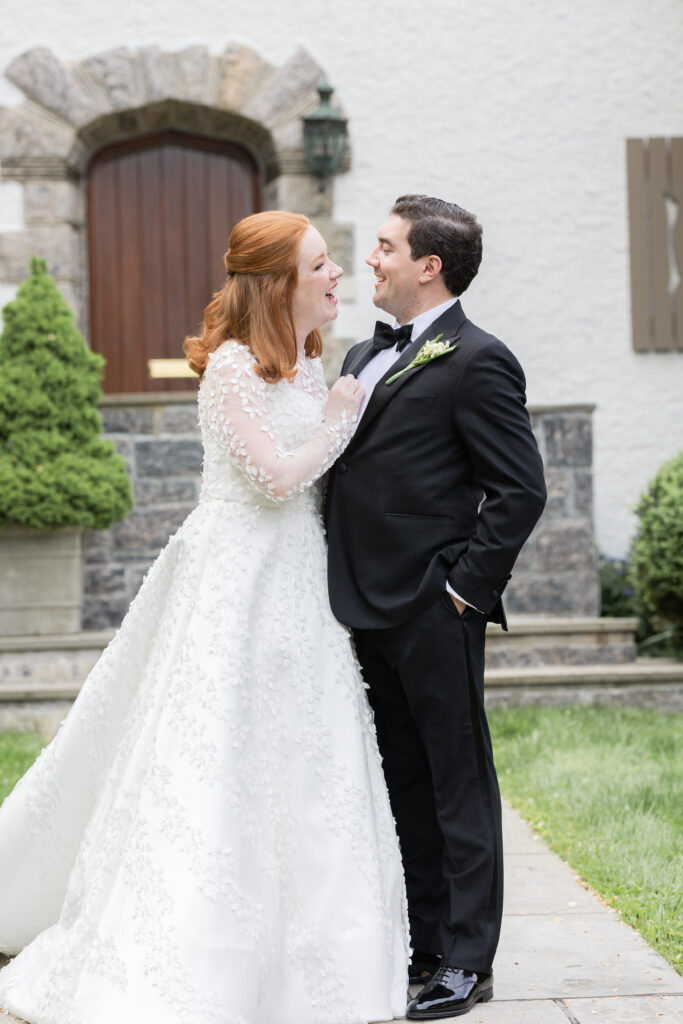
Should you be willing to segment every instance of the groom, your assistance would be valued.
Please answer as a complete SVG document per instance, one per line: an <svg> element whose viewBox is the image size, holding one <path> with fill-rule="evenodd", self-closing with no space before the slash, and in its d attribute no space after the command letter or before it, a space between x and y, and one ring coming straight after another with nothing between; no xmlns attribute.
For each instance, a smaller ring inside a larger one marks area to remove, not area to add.
<svg viewBox="0 0 683 1024"><path fill-rule="evenodd" d="M459 299L477 273L481 259L481 227L473 215L454 204L421 195L398 198L367 261L376 274L374 304L394 318L393 327L378 322L374 337L351 348L341 373L355 375L367 391L357 431L330 474L326 511L331 606L337 618L352 628L370 698L404 861L413 951L410 979L427 983L408 1005L409 1020L458 1016L493 996L492 964L499 937L503 887L500 799L484 705L484 638L487 620L506 625L501 597L518 554L542 512L546 496L542 464L525 406L525 379L519 363L505 345L467 320Z"/></svg>

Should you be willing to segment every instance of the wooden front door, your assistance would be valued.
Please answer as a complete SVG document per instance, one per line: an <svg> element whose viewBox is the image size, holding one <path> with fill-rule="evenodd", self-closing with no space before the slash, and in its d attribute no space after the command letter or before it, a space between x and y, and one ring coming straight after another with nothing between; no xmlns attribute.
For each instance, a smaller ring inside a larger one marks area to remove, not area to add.
<svg viewBox="0 0 683 1024"><path fill-rule="evenodd" d="M234 223L261 208L257 165L245 150L236 145L188 133L169 131L106 147L95 155L89 167L88 186L91 346L107 358L104 392L123 393L196 388L195 379L150 379L148 359L182 358L183 339L200 327L205 306L225 281L223 257Z"/></svg>

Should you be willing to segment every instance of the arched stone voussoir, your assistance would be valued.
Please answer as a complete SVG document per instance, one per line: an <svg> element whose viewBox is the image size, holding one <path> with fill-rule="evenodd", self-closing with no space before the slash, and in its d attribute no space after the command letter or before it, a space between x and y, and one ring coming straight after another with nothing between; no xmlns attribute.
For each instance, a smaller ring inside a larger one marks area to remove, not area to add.
<svg viewBox="0 0 683 1024"><path fill-rule="evenodd" d="M136 56L141 84L145 100L149 103L171 98L210 105L214 104L220 75L219 58L211 55L207 47L195 44L177 52L164 52L157 45L139 49Z"/></svg>
<svg viewBox="0 0 683 1024"><path fill-rule="evenodd" d="M319 99L317 88L325 76L322 69L306 50L300 47L290 59L265 80L260 88L247 102L243 112L255 121L263 123L273 129L299 119L317 106Z"/></svg>
<svg viewBox="0 0 683 1024"><path fill-rule="evenodd" d="M58 119L43 113L37 108L26 104L16 108L8 108L0 107L0 159L3 165L3 177L14 176L8 173L15 164L26 161L57 160L67 164L75 136L74 129Z"/></svg>
<svg viewBox="0 0 683 1024"><path fill-rule="evenodd" d="M110 108L117 110L138 107L145 102L145 91L142 73L136 54L125 47L118 47L95 55L81 62L79 66L80 72L90 79L94 86L106 100Z"/></svg>
<svg viewBox="0 0 683 1024"><path fill-rule="evenodd" d="M20 88L28 98L68 123L77 127L90 121L107 109L106 105L93 96L88 94L73 78L70 69L64 66L48 48L39 47L30 50L15 59L5 71L7 78Z"/></svg>
<svg viewBox="0 0 683 1024"><path fill-rule="evenodd" d="M277 73L277 68L260 56L257 51L246 45L232 43L227 46L223 54L218 58L219 74L216 98L216 103L220 108L240 111L246 111L250 99L263 88Z"/></svg>
<svg viewBox="0 0 683 1024"><path fill-rule="evenodd" d="M234 112L174 99L166 99L134 109L110 112L88 125L78 134L77 145L73 150L75 168L82 174L92 154L103 146L141 135L173 129L193 132L242 144L251 152L262 171L266 182L281 172L272 135L265 127Z"/></svg>

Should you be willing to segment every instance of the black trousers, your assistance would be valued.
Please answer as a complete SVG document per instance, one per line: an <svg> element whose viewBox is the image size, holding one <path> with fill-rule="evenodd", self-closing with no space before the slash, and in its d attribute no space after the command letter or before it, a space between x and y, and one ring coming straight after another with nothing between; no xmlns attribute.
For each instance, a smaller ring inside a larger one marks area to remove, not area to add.
<svg viewBox="0 0 683 1024"><path fill-rule="evenodd" d="M485 617L468 607L462 617L446 592L435 604L409 623L383 630L355 630L354 637L375 717L379 745L402 852L406 880L412 943L420 951L442 954L447 963L470 971L489 972L498 942L502 915L503 877L500 797L483 701Z"/></svg>

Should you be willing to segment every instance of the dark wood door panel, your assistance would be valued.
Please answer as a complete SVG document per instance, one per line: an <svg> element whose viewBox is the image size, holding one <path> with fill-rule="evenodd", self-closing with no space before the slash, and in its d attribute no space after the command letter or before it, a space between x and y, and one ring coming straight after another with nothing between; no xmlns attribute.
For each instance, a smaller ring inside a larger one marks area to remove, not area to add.
<svg viewBox="0 0 683 1024"><path fill-rule="evenodd" d="M205 305L225 279L223 258L231 228L241 218L261 208L257 167L247 152L232 144L182 133L170 132L117 144L99 152L91 163L88 178L91 346L107 358L104 388L109 393L196 388L196 380L149 379L147 359L181 358L183 337L200 326Z"/></svg>

